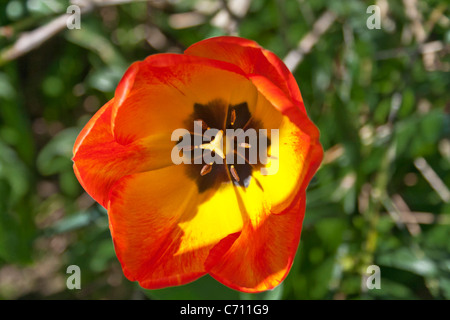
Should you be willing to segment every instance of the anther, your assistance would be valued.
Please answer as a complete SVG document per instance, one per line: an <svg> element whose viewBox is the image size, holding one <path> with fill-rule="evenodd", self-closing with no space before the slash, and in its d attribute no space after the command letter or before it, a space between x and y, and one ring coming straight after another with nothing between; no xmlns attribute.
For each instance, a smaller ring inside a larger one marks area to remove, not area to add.
<svg viewBox="0 0 450 320"><path fill-rule="evenodd" d="M244 143L240 143L239 146L243 148L251 148L251 145L248 143L242 142Z"/></svg>
<svg viewBox="0 0 450 320"><path fill-rule="evenodd" d="M234 109L231 111L231 119L230 121L231 125L235 125L234 124L236 120L236 113Z"/></svg>
<svg viewBox="0 0 450 320"><path fill-rule="evenodd" d="M205 164L202 168L200 173L201 175L202 176L203 176L209 173L210 171L211 173L212 168L212 164Z"/></svg>
<svg viewBox="0 0 450 320"><path fill-rule="evenodd" d="M234 179L238 182L240 181L240 179L234 166L235 165L231 165L230 167L230 171Z"/></svg>

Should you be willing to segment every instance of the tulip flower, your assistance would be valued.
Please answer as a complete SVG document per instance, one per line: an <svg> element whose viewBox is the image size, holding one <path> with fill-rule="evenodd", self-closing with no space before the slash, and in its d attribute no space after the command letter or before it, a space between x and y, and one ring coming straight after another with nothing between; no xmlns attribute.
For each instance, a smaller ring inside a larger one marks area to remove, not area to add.
<svg viewBox="0 0 450 320"><path fill-rule="evenodd" d="M138 282L144 288L153 289L186 284L208 274L228 287L245 292L259 292L273 288L282 282L288 274L298 247L305 212L306 188L321 162L323 153L317 128L308 118L298 86L292 74L276 55L252 41L236 37L217 37L201 41L191 46L182 54L156 54L131 65L116 88L114 98L108 102L93 116L80 133L74 145L74 171L82 187L108 211L109 226L118 259L127 278Z"/></svg>

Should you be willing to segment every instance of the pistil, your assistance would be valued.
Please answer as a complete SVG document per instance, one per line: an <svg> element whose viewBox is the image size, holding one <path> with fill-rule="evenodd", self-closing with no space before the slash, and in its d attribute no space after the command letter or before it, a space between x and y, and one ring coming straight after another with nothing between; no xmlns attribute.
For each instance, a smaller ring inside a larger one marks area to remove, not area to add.
<svg viewBox="0 0 450 320"><path fill-rule="evenodd" d="M200 148L203 149L207 149L212 151L219 155L222 159L225 159L225 155L223 153L223 149L222 151L223 145L223 140L222 142L223 136L223 132L221 129L210 143L200 145Z"/></svg>

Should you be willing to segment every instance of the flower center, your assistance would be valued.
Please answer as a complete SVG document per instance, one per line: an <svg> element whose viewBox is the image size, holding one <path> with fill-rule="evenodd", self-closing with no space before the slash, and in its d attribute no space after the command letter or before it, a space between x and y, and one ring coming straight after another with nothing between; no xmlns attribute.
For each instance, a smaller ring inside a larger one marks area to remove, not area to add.
<svg viewBox="0 0 450 320"><path fill-rule="evenodd" d="M231 181L236 185L247 188L252 178L251 174L254 169L259 169L262 165L258 162L251 161L250 151L256 152L256 146L247 133L249 129L254 132L261 128L260 123L252 117L246 102L235 105L227 105L224 100L216 99L204 105L195 103L193 112L185 124L190 134L191 145L187 149L197 151L197 156L191 151L191 164L187 166L188 175L197 182L199 193L218 186L222 183ZM198 150L202 151L199 157ZM207 158L205 154L211 155Z"/></svg>
<svg viewBox="0 0 450 320"><path fill-rule="evenodd" d="M202 149L206 149L216 153L217 154L223 159L225 159L225 157L222 149L223 143L223 132L221 129L210 143L203 144L199 146Z"/></svg>

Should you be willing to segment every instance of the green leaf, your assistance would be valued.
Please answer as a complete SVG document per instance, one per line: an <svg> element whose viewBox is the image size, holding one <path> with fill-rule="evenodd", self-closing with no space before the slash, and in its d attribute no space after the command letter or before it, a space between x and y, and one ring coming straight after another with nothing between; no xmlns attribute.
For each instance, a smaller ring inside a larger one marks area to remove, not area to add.
<svg viewBox="0 0 450 320"><path fill-rule="evenodd" d="M72 159L72 151L76 138L79 133L79 129L75 128L67 128L59 133L43 147L37 158L36 164L40 173L44 175L50 175L69 170L71 170L72 164L71 157Z"/></svg>
<svg viewBox="0 0 450 320"><path fill-rule="evenodd" d="M436 276L438 270L436 266L434 261L423 255L415 253L409 248L400 248L400 249L381 255L378 259L379 264L409 271L415 274L422 276L431 277Z"/></svg>

